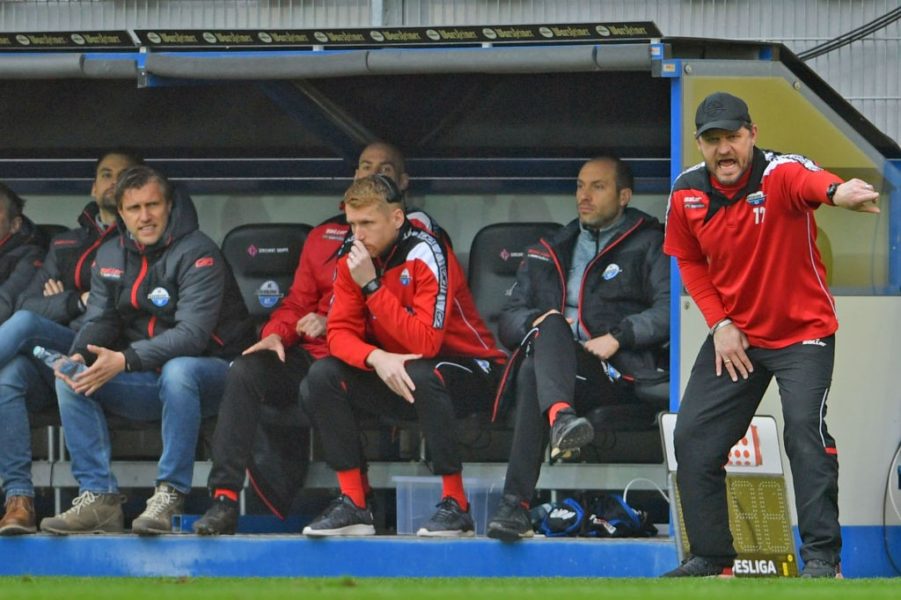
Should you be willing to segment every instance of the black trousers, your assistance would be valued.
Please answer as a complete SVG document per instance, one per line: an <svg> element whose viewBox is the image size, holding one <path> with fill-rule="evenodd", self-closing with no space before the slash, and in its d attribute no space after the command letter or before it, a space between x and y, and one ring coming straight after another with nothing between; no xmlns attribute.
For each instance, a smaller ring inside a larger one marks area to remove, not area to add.
<svg viewBox="0 0 901 600"><path fill-rule="evenodd" d="M730 448L744 435L771 380L774 376L780 391L784 422L784 444L793 475L799 529L802 542L801 555L804 560L819 559L834 563L840 561L841 537L838 519L838 463L834 440L829 434L825 423L826 405L833 370L835 335L812 343L799 343L780 349L750 348L747 352L755 368L749 379L733 383L727 374L716 377L714 344L710 336L704 343L694 365L678 415L674 438L678 469L677 476L686 528L692 553L726 563L736 556L729 528L724 468Z"/></svg>
<svg viewBox="0 0 901 600"><path fill-rule="evenodd" d="M529 352L517 371L515 382L516 404L515 429L505 482L504 492L528 500L533 496L549 434L549 424L546 413L557 401L571 404L579 415L595 407L623 402L630 396L629 385L624 383L613 384L604 373L600 359L586 351L573 337L572 330L562 315L554 314L543 320Z"/></svg>
<svg viewBox="0 0 901 600"><path fill-rule="evenodd" d="M286 362L282 363L274 351L262 351L240 356L236 359L228 370L224 395L220 407L212 444L213 463L208 481L210 489L223 488L238 492L243 486L246 469L249 465L256 435L260 423L262 404L287 409L298 403L298 388L314 359L306 350L296 346L286 350Z"/></svg>
<svg viewBox="0 0 901 600"><path fill-rule="evenodd" d="M440 475L459 473L462 467L457 446L455 418L480 411L488 411L494 395L499 375L497 367L489 362L470 359L435 358L409 361L404 365L416 388L413 394L415 401L412 405L389 389L374 371L366 371L350 366L336 358L330 357L315 362L300 387L303 405L321 439L325 460L333 470L339 471L364 467L357 416L364 413L419 421L431 455L433 473Z"/></svg>

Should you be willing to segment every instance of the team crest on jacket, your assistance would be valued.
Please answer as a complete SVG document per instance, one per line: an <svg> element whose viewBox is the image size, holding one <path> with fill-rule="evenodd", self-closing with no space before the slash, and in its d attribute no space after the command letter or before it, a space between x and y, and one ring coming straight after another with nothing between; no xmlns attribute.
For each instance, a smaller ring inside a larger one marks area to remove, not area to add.
<svg viewBox="0 0 901 600"><path fill-rule="evenodd" d="M399 279L401 285L406 286L411 282L411 275L408 269L404 268L401 273Z"/></svg>
<svg viewBox="0 0 901 600"><path fill-rule="evenodd" d="M165 288L161 287L157 287L148 295L148 299L157 307L162 307L166 306L169 302L170 296L168 292Z"/></svg>
<svg viewBox="0 0 901 600"><path fill-rule="evenodd" d="M617 263L612 263L606 267L602 275L604 280L611 280L623 271Z"/></svg>
<svg viewBox="0 0 901 600"><path fill-rule="evenodd" d="M765 194L761 191L760 191L747 195L746 199L747 203L753 206L758 206L764 203L766 199Z"/></svg>

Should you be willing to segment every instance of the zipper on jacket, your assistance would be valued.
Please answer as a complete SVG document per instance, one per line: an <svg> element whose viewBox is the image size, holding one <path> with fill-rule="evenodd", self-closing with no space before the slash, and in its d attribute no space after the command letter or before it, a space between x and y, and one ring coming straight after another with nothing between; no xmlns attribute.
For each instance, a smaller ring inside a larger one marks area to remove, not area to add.
<svg viewBox="0 0 901 600"><path fill-rule="evenodd" d="M565 313L567 292L566 279L562 267L554 250L543 238L539 242L548 250L549 254L553 261L556 269L560 278L562 294L561 305L560 309L561 313Z"/></svg>
<svg viewBox="0 0 901 600"><path fill-rule="evenodd" d="M107 230L102 232L98 239L94 241L82 255L77 262L75 270L75 286L79 291L83 291L81 280L81 272L84 262L91 252L97 248L102 244L109 233L114 230L114 226L109 226Z"/></svg>
<svg viewBox="0 0 901 600"><path fill-rule="evenodd" d="M140 286L146 276L148 269L148 262L146 256L142 256L141 268L137 277L132 287L130 299L132 307L136 309L139 308L137 295Z"/></svg>
<svg viewBox="0 0 901 600"><path fill-rule="evenodd" d="M584 329L587 335L590 335L590 332L584 323L582 314L582 310L584 291L584 286L589 272L600 259L620 243L644 223L644 218L641 218L635 225L625 232L618 238L606 247L603 251L598 254L587 264L582 276L579 293L577 312L578 319L580 328Z"/></svg>

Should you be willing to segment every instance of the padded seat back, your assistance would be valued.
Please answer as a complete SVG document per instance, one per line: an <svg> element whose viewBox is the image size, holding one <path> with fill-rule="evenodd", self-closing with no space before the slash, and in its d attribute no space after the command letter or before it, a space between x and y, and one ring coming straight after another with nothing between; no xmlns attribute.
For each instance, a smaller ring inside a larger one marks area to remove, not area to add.
<svg viewBox="0 0 901 600"><path fill-rule="evenodd" d="M227 234L222 244L223 255L231 267L251 316L259 324L264 322L289 291L306 237L312 228L306 224L291 223L287 224L249 224L236 227Z"/></svg>
<svg viewBox="0 0 901 600"><path fill-rule="evenodd" d="M53 237L61 233L68 232L70 228L66 226L58 224L37 224L36 227L43 235L43 243L45 248L49 248L49 243Z"/></svg>
<svg viewBox="0 0 901 600"><path fill-rule="evenodd" d="M515 281L517 270L527 247L537 242L539 238L553 234L562 226L557 223L547 222L494 223L483 228L474 236L470 251L468 276L470 288L479 311L485 322L497 339L498 319L508 299L510 291Z"/></svg>

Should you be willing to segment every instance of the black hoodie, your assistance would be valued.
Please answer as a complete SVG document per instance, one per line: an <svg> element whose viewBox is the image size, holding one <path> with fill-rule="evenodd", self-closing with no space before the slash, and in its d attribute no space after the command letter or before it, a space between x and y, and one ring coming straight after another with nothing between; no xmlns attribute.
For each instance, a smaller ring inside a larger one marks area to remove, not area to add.
<svg viewBox="0 0 901 600"><path fill-rule="evenodd" d="M135 242L120 219L118 225L121 236L102 245L98 252L92 274L91 290L84 322L72 345L71 354L79 353L90 363L94 358L85 346L92 344L124 352L127 371L144 371L157 369L170 359L179 356L214 356L231 359L253 342L252 325L235 279L215 243L198 229L198 219L193 203L187 194L176 191L167 227L159 241L151 246L143 246Z"/></svg>

